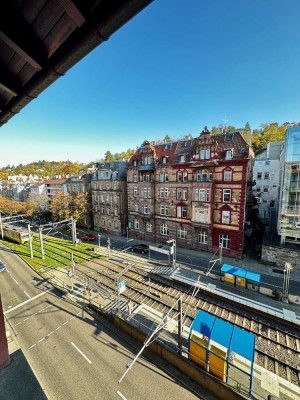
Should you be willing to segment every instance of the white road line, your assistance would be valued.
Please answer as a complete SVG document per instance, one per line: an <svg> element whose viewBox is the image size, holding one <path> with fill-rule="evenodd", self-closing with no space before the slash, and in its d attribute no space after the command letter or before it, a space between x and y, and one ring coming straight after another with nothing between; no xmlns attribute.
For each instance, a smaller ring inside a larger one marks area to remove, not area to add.
<svg viewBox="0 0 300 400"><path fill-rule="evenodd" d="M46 336L49 336L55 332L53 331L52 331Z"/></svg>
<svg viewBox="0 0 300 400"><path fill-rule="evenodd" d="M69 321L67 321L62 324L63 326L67 324Z"/></svg>
<svg viewBox="0 0 300 400"><path fill-rule="evenodd" d="M44 295L50 291L55 290L54 288L50 288L50 289L35 296L30 299L27 300L12 308L4 312L4 316L5 315L24 305L37 298L43 295Z"/></svg>
<svg viewBox="0 0 300 400"><path fill-rule="evenodd" d="M25 290L24 292L27 296L30 300L31 298L31 297Z"/></svg>
<svg viewBox="0 0 300 400"><path fill-rule="evenodd" d="M127 400L125 396L119 391L117 391L117 393L123 400Z"/></svg>
<svg viewBox="0 0 300 400"><path fill-rule="evenodd" d="M86 361L90 363L90 364L92 363L84 353L72 342L71 341L72 346L86 359Z"/></svg>
<svg viewBox="0 0 300 400"><path fill-rule="evenodd" d="M20 322L15 325L15 327L21 324L22 322L23 321Z"/></svg>
<svg viewBox="0 0 300 400"><path fill-rule="evenodd" d="M30 347L27 349L29 350L35 346L36 346L36 343L34 344Z"/></svg>
<svg viewBox="0 0 300 400"><path fill-rule="evenodd" d="M6 268L6 270L9 274L11 272Z"/></svg>
<svg viewBox="0 0 300 400"><path fill-rule="evenodd" d="M60 326L56 328L55 331L56 331L62 327Z"/></svg>
<svg viewBox="0 0 300 400"><path fill-rule="evenodd" d="M38 343L42 342L45 338L44 336L43 338L38 341Z"/></svg>
<svg viewBox="0 0 300 400"><path fill-rule="evenodd" d="M13 277L13 280L17 283L15 284L19 285L16 279Z"/></svg>

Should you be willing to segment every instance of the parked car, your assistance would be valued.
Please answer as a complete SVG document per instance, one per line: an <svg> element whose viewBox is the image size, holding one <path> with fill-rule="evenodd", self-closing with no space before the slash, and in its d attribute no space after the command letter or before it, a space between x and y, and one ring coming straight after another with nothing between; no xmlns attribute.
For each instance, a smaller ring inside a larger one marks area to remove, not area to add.
<svg viewBox="0 0 300 400"><path fill-rule="evenodd" d="M92 241L96 239L96 236L91 234L89 235L85 235L81 237L82 240L87 241Z"/></svg>
<svg viewBox="0 0 300 400"><path fill-rule="evenodd" d="M133 244L131 247L131 251L140 253L145 254L149 252L149 246L145 244Z"/></svg>
<svg viewBox="0 0 300 400"><path fill-rule="evenodd" d="M6 269L5 265L0 262L0 272L4 272Z"/></svg>

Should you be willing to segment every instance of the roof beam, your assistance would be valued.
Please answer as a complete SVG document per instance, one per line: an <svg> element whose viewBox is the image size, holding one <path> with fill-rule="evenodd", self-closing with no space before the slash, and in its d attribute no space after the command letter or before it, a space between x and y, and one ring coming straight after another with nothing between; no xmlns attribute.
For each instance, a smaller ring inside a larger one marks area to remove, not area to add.
<svg viewBox="0 0 300 400"><path fill-rule="evenodd" d="M81 27L86 21L85 17L84 17L80 11L73 2L72 0L58 0L60 4L73 21L75 22L78 27Z"/></svg>
<svg viewBox="0 0 300 400"><path fill-rule="evenodd" d="M19 91L16 87L16 79L7 71L0 65L0 88L1 88L7 92L12 96L15 97L17 96Z"/></svg>
<svg viewBox="0 0 300 400"><path fill-rule="evenodd" d="M15 11L12 10L6 1L2 7L1 5L0 22L0 39L8 46L17 53L35 69L40 70L42 69L43 61L47 59L46 51L37 38L21 17L17 15ZM13 20L15 24L11 24Z"/></svg>

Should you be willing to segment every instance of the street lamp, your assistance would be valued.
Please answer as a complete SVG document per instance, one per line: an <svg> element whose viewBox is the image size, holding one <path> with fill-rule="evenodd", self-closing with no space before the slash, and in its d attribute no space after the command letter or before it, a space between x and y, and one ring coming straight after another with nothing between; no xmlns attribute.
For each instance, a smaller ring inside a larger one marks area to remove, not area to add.
<svg viewBox="0 0 300 400"><path fill-rule="evenodd" d="M286 303L290 302L288 300L289 283L290 277L290 271L293 269L291 263L286 262L285 264L284 273L283 291L282 301Z"/></svg>

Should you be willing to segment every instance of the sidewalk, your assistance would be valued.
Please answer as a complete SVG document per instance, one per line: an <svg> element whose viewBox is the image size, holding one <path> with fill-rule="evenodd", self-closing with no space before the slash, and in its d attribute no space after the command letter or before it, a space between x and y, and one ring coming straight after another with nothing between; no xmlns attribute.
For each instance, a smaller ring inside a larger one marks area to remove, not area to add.
<svg viewBox="0 0 300 400"><path fill-rule="evenodd" d="M2 370L0 372L0 399L13 400L46 400L47 398L34 373L18 343L12 328L7 321L5 321L6 333L8 343L8 347L11 360L10 364Z"/></svg>
<svg viewBox="0 0 300 400"><path fill-rule="evenodd" d="M229 257L223 256L222 259L222 263L224 263L255 272L268 275L269 276L279 277L283 277L283 274L279 274L273 271L275 270L280 270L280 267L271 266L263 264L260 261L250 258L245 254L242 259L237 259ZM187 249L188 248L176 247L177 256L186 257L185 264L190 264L190 257L198 259L200 263L208 267L209 263L213 256L213 253L209 253L201 250ZM129 247L131 242L127 242L127 237L121 236L100 232L93 230L87 231L93 234L97 237L98 234L100 234L102 243L105 247L107 246L106 242L107 238L110 238L112 242L112 248L114 240L124 243L124 247L127 243ZM295 269L291 271L290 279L299 282L300 280L300 270ZM152 246L156 247L161 244L159 243L150 242L145 240L133 239L137 242L141 242ZM193 269L198 267L192 264ZM163 246L164 248L168 248L168 246ZM218 254L214 258L218 258ZM105 238L105 245L103 243Z"/></svg>

